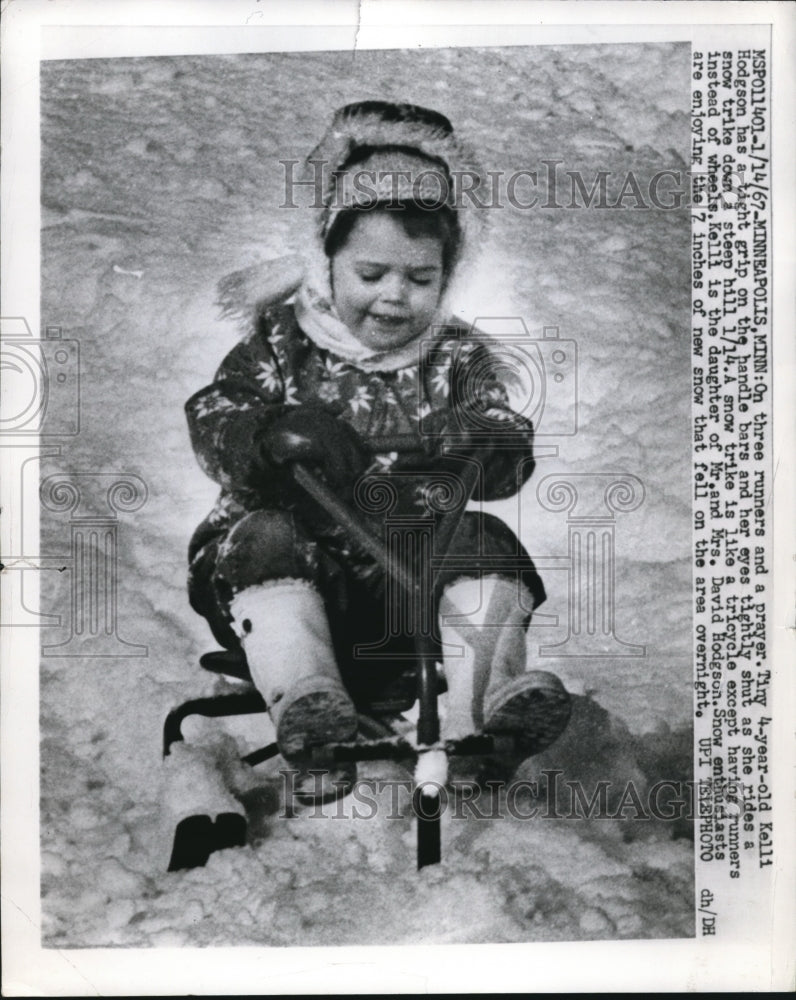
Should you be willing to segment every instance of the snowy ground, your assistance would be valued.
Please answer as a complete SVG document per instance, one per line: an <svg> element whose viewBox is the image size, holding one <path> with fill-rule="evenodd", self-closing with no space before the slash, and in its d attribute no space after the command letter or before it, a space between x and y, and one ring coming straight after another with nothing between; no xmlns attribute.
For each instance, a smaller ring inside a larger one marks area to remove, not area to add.
<svg viewBox="0 0 796 1000"><path fill-rule="evenodd" d="M144 508L119 518L119 635L148 648L146 657L47 657L42 660L42 889L47 946L462 942L689 936L693 931L692 845L682 825L606 820L445 819L445 863L416 874L411 819L279 819L279 778L265 766L261 792L249 792L254 844L212 858L206 869L167 875L159 795L161 721L173 704L210 688L196 661L213 644L204 624L188 607L184 586L186 541L216 494L192 458L182 414L183 401L207 380L240 331L215 316L214 285L228 271L293 250L301 222L284 208L282 159L300 159L311 149L336 106L365 97L404 99L440 109L481 149L488 169L538 168L545 157L593 177L598 168L648 178L658 169L684 169L688 146L688 54L683 46L620 46L142 59L45 64L42 78L43 320L81 343L81 432L44 471L136 473L148 486ZM543 459L521 501L523 539L535 556L567 555L567 517L540 510L534 486L550 472L627 472L640 477L647 493L640 509L617 517L617 636L647 646L645 657L545 659L580 696L570 732L543 757L521 766L525 777L551 766L585 782L683 780L690 772L689 226L683 211L493 211L490 252L457 301L464 316L522 314L535 336L549 324L579 343L578 435L559 440L559 456ZM548 570L546 619L531 634L531 654L566 637L567 574ZM69 617L69 573L53 573L43 583L43 607ZM46 515L42 552L69 557L68 516ZM395 765L369 765L362 775L407 777ZM67 628L42 631L47 645L67 638ZM511 500L498 511L516 523L518 504Z"/></svg>

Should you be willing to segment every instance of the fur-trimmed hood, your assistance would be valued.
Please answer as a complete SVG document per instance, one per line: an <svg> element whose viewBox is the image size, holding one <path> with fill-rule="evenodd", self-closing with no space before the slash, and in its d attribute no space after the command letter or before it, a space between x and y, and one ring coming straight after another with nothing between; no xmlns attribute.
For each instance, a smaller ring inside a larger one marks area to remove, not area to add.
<svg viewBox="0 0 796 1000"><path fill-rule="evenodd" d="M322 201L315 209L315 225L297 254L229 274L219 285L219 301L224 315L244 315L295 294L300 311L299 320L308 337L359 367L374 370L392 370L405 363L402 358L380 355L357 342L336 315L330 283L329 261L324 252L324 240L335 211L339 209L340 184L351 164L366 165L368 159L387 167L393 153L397 170L409 172L408 186L412 189L412 168L419 173L434 166L449 182L444 201L455 213L461 233L460 248L432 327L449 319L447 300L453 278L481 241L485 224L484 211L460 194L463 182L470 189L483 182L484 174L471 150L454 135L452 124L443 114L411 104L365 101L343 107L335 113L331 125L305 161L305 176L317 181L319 171L323 171Z"/></svg>

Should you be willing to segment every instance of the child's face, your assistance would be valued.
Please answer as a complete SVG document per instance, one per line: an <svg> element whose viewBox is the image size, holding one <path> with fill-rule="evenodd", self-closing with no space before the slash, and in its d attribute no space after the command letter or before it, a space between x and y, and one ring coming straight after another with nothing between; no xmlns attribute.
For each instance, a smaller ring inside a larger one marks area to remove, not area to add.
<svg viewBox="0 0 796 1000"><path fill-rule="evenodd" d="M363 213L355 223L347 241L331 260L332 287L338 315L360 342L379 351L398 348L420 334L431 323L440 300L443 283L442 240L429 236L409 237L395 217L385 212Z"/></svg>

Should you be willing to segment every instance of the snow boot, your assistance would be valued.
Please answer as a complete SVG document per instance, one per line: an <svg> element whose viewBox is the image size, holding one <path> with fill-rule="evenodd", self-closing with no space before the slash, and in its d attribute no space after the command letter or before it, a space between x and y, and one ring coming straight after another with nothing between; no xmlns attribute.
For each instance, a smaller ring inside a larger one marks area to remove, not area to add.
<svg viewBox="0 0 796 1000"><path fill-rule="evenodd" d="M274 725L280 753L287 760L299 759L314 747L355 738L358 717L354 704L343 686L336 663L324 603L320 594L307 580L285 579L248 588L238 593L230 604L235 629L241 640L253 682L264 698Z"/></svg>
<svg viewBox="0 0 796 1000"><path fill-rule="evenodd" d="M445 734L449 738L460 738L478 732L515 736L522 751L528 755L536 754L553 743L567 726L571 709L570 698L560 680L553 673L526 669L526 628L529 615L519 604L517 583L495 576L487 576L481 579L459 579L445 589L439 607L444 669L448 689Z"/></svg>

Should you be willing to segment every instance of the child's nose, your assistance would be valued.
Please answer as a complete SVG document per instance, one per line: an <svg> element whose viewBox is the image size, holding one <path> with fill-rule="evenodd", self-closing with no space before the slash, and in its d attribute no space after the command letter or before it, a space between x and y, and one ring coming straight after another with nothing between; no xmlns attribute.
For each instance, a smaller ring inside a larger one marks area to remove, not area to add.
<svg viewBox="0 0 796 1000"><path fill-rule="evenodd" d="M405 276L398 274L392 274L386 276L383 288L383 295L386 301L391 302L402 302L406 298L407 288L407 282Z"/></svg>

